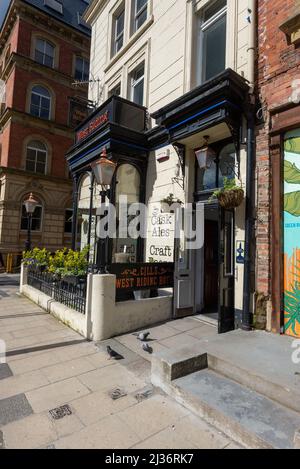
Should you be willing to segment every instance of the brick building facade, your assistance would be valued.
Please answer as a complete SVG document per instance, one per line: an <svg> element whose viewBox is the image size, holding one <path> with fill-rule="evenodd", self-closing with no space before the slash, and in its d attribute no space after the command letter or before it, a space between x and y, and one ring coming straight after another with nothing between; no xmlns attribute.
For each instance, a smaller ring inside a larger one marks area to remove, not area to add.
<svg viewBox="0 0 300 469"><path fill-rule="evenodd" d="M76 87L73 82L88 80L88 70L90 47L90 30L81 20L81 16L89 3L85 0L63 2L45 2L41 0L12 0L10 4L0 32L0 78L6 84L5 103L1 105L0 123L0 251L2 255L21 252L25 245L27 223L23 203L31 191L40 203L33 218L33 244L54 250L71 244L72 198L72 183L65 160L65 154L73 142L74 136L73 128L76 123L76 111L80 115L87 102L87 86Z"/></svg>
<svg viewBox="0 0 300 469"><path fill-rule="evenodd" d="M256 145L257 208L256 219L256 288L260 301L261 312L266 314L268 329L278 333L285 333L296 336L300 335L300 324L298 286L296 276L299 266L295 265L299 258L298 246L300 246L299 226L300 202L297 193L300 170L299 144L300 126L299 92L300 86L300 2L293 0L259 0L258 5L258 71L257 80L259 101L257 117L258 121ZM288 274L287 263L292 263L293 279L287 280Z"/></svg>

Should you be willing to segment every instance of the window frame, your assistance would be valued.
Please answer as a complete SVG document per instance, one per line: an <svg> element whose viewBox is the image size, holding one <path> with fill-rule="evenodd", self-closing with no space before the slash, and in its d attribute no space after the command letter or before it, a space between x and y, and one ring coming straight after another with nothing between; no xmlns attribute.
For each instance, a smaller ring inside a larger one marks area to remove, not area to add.
<svg viewBox="0 0 300 469"><path fill-rule="evenodd" d="M113 40L112 53L112 57L116 55L123 48L125 43L126 17L125 8L125 4L123 3L119 9L113 14ZM122 32L118 34L117 32L118 28L118 21L120 18L122 14L123 16L123 28ZM119 41L122 36L122 44L118 49L117 47L118 41Z"/></svg>
<svg viewBox="0 0 300 469"><path fill-rule="evenodd" d="M81 55L76 55L74 61L74 79L80 82L84 82L89 81L90 73L90 61L88 58L80 56ZM80 79L76 77L77 67L77 61L80 60L83 62L82 75ZM88 73L89 74L85 75L85 67L87 63L88 65Z"/></svg>
<svg viewBox="0 0 300 469"><path fill-rule="evenodd" d="M36 140L31 140L26 146L25 171L35 174L43 175L47 175L48 163L48 154L49 154L47 146L43 142ZM45 168L44 173L36 171L36 167L38 163L37 160L37 156L38 152L43 153L45 153ZM32 150L36 152L35 159L35 163L34 161L35 166L35 170L33 171L27 169L28 155L28 150ZM35 143L39 143L44 146L45 150L39 149L36 146L35 148L32 144Z"/></svg>
<svg viewBox="0 0 300 469"><path fill-rule="evenodd" d="M41 65L43 65L53 69L54 67L55 69L56 50L56 48L55 44L54 44L47 39L43 37L37 37L35 38L34 55L34 60ZM38 61L36 57L37 52L41 52L37 50L37 47L38 41L42 41L44 43L43 60L42 62ZM46 54L46 46L47 44L52 47L53 51L53 56L51 57ZM44 63L44 60L45 56L52 58L52 64L51 66Z"/></svg>
<svg viewBox="0 0 300 469"><path fill-rule="evenodd" d="M49 89L42 84L36 84L31 87L30 94L30 98L29 113L34 117L41 119L50 121L52 117L52 101L53 99L52 94ZM42 117L41 116L41 109L45 109L47 108L42 108L41 103L41 98L48 99L49 101L49 111L48 118ZM32 103L32 100L33 94L40 97L39 114L38 116L33 113L32 112L32 106L36 107L37 109L37 105ZM34 89L39 87L42 88L47 91L47 92L49 96L46 96L41 94L34 91Z"/></svg>
<svg viewBox="0 0 300 469"><path fill-rule="evenodd" d="M145 74L146 68L145 61L142 61L141 63L130 72L130 77L129 81L130 85L130 91L129 96L130 94L130 100L136 104L143 106L145 101ZM134 93L135 87L141 83L142 80L143 82L143 100L142 104L138 103L137 104L134 100ZM135 81L134 76L142 67L143 69L143 75Z"/></svg>
<svg viewBox="0 0 300 469"><path fill-rule="evenodd" d="M139 11L137 11L137 8L138 0L133 0L133 33L137 32L143 25L147 20L149 11L148 6L149 8L149 0L146 0L145 4L141 7ZM138 21L139 17L143 14L146 9L146 17L144 21L138 27Z"/></svg>
<svg viewBox="0 0 300 469"><path fill-rule="evenodd" d="M226 5L223 7L212 16L208 20L204 21L204 16L208 9L214 5L209 3L203 7L198 16L199 26L198 42L197 81L199 85L203 84L206 80L205 75L206 71L206 67L207 61L204 52L204 34L207 30L215 25L221 19L225 16L226 26L226 30L227 28L228 4L228 0L227 0ZM225 68L226 70L227 53L226 52L227 34L226 32L225 43L225 50L224 54L225 62ZM217 0L213 3L219 2Z"/></svg>

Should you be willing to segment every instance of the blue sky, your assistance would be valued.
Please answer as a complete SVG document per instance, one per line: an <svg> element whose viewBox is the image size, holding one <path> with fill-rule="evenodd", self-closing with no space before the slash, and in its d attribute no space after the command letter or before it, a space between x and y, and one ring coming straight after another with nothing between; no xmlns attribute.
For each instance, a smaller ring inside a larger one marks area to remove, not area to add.
<svg viewBox="0 0 300 469"><path fill-rule="evenodd" d="M1 26L7 10L7 8L10 2L10 0L0 0L0 26Z"/></svg>

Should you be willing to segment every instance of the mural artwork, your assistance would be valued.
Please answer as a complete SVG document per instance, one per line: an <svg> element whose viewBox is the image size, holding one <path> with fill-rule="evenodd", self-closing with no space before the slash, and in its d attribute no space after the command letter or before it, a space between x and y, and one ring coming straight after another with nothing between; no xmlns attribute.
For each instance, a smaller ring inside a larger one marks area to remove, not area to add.
<svg viewBox="0 0 300 469"><path fill-rule="evenodd" d="M285 138L284 157L284 255L284 329L286 334L296 337L300 337L300 130L287 134Z"/></svg>

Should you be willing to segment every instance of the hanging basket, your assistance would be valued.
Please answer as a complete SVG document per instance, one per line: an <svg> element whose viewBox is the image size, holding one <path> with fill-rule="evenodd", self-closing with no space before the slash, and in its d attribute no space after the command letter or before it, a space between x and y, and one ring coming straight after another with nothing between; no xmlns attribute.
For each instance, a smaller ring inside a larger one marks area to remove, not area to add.
<svg viewBox="0 0 300 469"><path fill-rule="evenodd" d="M244 199L244 190L241 188L238 189L228 190L222 192L218 195L218 199L221 207L225 208L226 209L233 209L239 207L242 203Z"/></svg>

